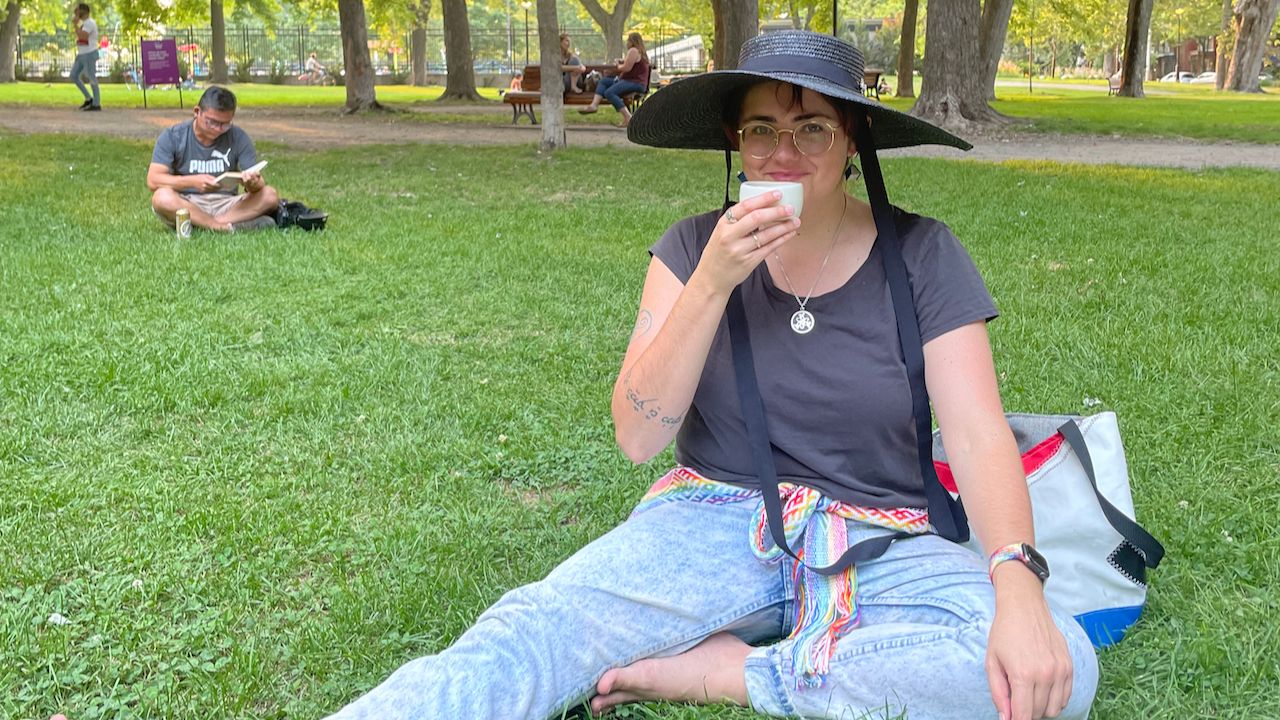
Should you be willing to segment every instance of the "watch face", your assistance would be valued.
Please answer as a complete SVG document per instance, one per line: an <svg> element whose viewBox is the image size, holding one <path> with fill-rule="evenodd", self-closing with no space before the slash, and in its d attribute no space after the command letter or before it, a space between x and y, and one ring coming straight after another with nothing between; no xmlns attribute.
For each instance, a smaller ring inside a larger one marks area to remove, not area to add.
<svg viewBox="0 0 1280 720"><path fill-rule="evenodd" d="M1022 548L1024 552L1026 565L1043 581L1047 580L1050 576L1049 567L1046 559L1035 548L1028 544L1023 544Z"/></svg>

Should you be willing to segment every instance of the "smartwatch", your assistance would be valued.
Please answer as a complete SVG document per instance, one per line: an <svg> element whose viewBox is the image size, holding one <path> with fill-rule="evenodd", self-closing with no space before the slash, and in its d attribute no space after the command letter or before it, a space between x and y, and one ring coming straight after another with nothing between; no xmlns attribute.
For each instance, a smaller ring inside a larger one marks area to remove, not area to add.
<svg viewBox="0 0 1280 720"><path fill-rule="evenodd" d="M1026 543L1015 543L998 548L990 556L988 566L989 576L993 576L995 568L1006 561L1015 560L1019 561L1035 574L1043 583L1049 578L1050 573L1047 561L1034 547Z"/></svg>

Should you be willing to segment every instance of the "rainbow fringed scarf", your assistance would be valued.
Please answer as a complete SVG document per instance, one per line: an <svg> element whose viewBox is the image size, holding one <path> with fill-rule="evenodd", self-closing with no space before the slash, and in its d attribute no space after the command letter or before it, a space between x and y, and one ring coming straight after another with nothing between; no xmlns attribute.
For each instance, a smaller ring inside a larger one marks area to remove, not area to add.
<svg viewBox="0 0 1280 720"><path fill-rule="evenodd" d="M793 561L793 581L797 594L791 632L793 665L797 671L797 687L820 687L824 683L838 640L859 624L860 613L856 600L856 573L852 567L835 576L822 576ZM925 533L928 529L927 511L914 508L879 509L857 506L827 498L809 487L784 483L779 485L786 539L807 566L824 567L836 561L849 546L844 518L910 533ZM651 487L632 514L636 515L659 504L676 501L724 504L752 499L757 501L751 528L751 542L755 555L763 561L775 564L787 556L771 539L760 491L743 488L707 479L688 467L676 467Z"/></svg>

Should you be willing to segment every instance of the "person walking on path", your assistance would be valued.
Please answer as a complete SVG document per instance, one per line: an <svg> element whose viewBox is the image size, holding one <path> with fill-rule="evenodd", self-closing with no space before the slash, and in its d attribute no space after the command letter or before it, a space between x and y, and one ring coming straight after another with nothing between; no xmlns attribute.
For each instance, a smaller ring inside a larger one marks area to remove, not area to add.
<svg viewBox="0 0 1280 720"><path fill-rule="evenodd" d="M73 28L76 39L76 56L70 74L75 84L85 97L80 109L86 111L101 111L100 90L96 72L96 66L99 55L99 33L97 24L91 17L91 7L86 3L79 3L74 10ZM82 80L82 75L87 75L92 87L91 95Z"/></svg>

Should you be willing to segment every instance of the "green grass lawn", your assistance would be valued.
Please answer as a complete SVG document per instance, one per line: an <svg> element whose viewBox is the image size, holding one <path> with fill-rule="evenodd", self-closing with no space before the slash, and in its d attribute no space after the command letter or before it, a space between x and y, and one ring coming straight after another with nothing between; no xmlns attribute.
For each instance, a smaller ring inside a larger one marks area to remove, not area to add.
<svg viewBox="0 0 1280 720"><path fill-rule="evenodd" d="M608 396L634 317L650 244L680 216L717 206L723 186L722 159L713 153L637 150L625 156L575 148L546 158L531 148L365 147L312 152L273 148L270 179L283 193L331 211L329 231L175 238L152 217L137 171L151 144L98 138L93 142L0 133L0 626L0 717L43 719L56 710L78 718L311 718L332 711L412 657L442 649L507 589L536 579L623 518L671 457L633 468L613 445ZM1007 408L1018 411L1085 413L1095 398L1121 417L1140 517L1170 551L1153 579L1149 610L1123 644L1104 653L1095 719L1277 716L1280 556L1275 510L1280 501L1280 255L1275 173L1247 170L1202 171L898 159L885 162L891 195L900 206L946 219L970 248L1004 314L991 328ZM747 718L746 711L656 707L638 717Z"/></svg>
<svg viewBox="0 0 1280 720"><path fill-rule="evenodd" d="M277 85L253 83L234 83L227 86L236 93L239 103L245 107L340 107L346 103L345 87L327 86ZM0 106L78 106L84 98L73 83L20 82L0 85ZM417 87L405 85L378 85L375 90L379 100L392 106L437 100L444 91L442 86ZM120 84L99 83L103 106L143 108L143 95L140 90ZM149 107L179 107L179 92L171 87L167 89L154 88L147 91L146 101ZM198 99L203 87L192 90L183 90L181 100L190 108ZM493 100L499 99L498 88L478 88L483 97Z"/></svg>
<svg viewBox="0 0 1280 720"><path fill-rule="evenodd" d="M1149 82L1144 85L1150 91L1161 91L1141 99L1109 97L1103 92L1084 89L1048 88L1035 84L1030 91L1024 83L1018 87L998 86L992 108L1022 121L1017 127L1030 131L1075 134L1118 135L1128 137L1177 137L1206 141L1223 141L1280 144L1280 94L1273 89L1263 94L1220 93L1208 85ZM886 104L903 111L909 110L915 99L899 99L887 94L881 97ZM1081 81L1074 81L1078 85L1100 84L1105 88L1105 81ZM897 88L894 79L889 78L890 88ZM1044 80L1057 84L1073 81Z"/></svg>
<svg viewBox="0 0 1280 720"><path fill-rule="evenodd" d="M1182 137L1205 141L1280 143L1280 93L1272 92L1259 95L1215 92L1212 86L1151 82L1148 89L1173 92L1177 95L1151 95L1141 100L1108 96L1095 90L1034 87L998 87L994 109L1022 121L1017 127L1036 132L1115 135L1130 137ZM392 108L432 110L406 115L409 120L431 123L440 122L498 125L511 123L511 107L499 103L497 88L481 88L481 95L494 102L483 105L459 105L466 110L455 112L428 104L440 97L443 87L377 86L378 99ZM345 88L240 84L231 86L237 94L242 107L341 107L345 102ZM17 83L0 85L0 111L6 107L78 105L83 98L72 84ZM141 92L118 85L102 85L103 104L112 107L142 107ZM583 116L570 107L565 116L569 123L601 124L618 122L618 115L605 106L599 114ZM149 91L147 100L154 107L178 107L177 91ZM887 94L882 99L887 105L907 112L915 100L894 98ZM185 91L188 108L198 97L199 91ZM1103 81L1073 81L1080 86ZM897 86L893 77L889 78L890 87Z"/></svg>
<svg viewBox="0 0 1280 720"><path fill-rule="evenodd" d="M453 102L436 103L445 88L440 86L418 87L403 85L378 85L376 91L378 100L392 110L404 111L404 120L427 123L457 123L495 125L511 124L512 107L501 103L498 88L479 88L478 92L486 101L478 103ZM288 86L249 83L228 85L236 93L239 107L250 110L258 108L341 108L346 102L345 87ZM8 107L18 111L25 107L58 107L77 108L84 98L72 83L24 83L0 84L0 113ZM144 108L142 92L119 84L100 84L101 98L104 107ZM181 97L173 88L166 90L148 90L146 101L149 108L193 107L203 89L184 90ZM620 117L606 105L595 115L582 115L573 107L566 110L567 123L596 125L617 123ZM528 118L520 118L519 125L529 125ZM543 110L536 106L535 112L540 120Z"/></svg>

